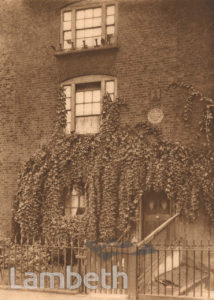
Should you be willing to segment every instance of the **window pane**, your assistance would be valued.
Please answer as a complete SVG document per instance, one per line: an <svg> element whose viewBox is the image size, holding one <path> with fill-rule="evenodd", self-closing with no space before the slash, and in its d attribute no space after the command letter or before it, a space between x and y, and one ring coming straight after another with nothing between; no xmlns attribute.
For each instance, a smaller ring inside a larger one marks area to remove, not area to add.
<svg viewBox="0 0 214 300"><path fill-rule="evenodd" d="M66 134L70 134L71 132L71 123L69 122L67 122L66 127L66 131L65 129L66 133Z"/></svg>
<svg viewBox="0 0 214 300"><path fill-rule="evenodd" d="M107 16L106 20L106 24L109 25L110 25L114 24L115 20L114 21L114 16Z"/></svg>
<svg viewBox="0 0 214 300"><path fill-rule="evenodd" d="M77 208L79 203L78 204L79 200L79 196L77 195L72 195L72 208Z"/></svg>
<svg viewBox="0 0 214 300"><path fill-rule="evenodd" d="M89 133L97 133L99 132L100 124L100 116L94 116L90 118L91 120L90 119L91 123L91 129L90 127L91 132Z"/></svg>
<svg viewBox="0 0 214 300"><path fill-rule="evenodd" d="M71 108L71 98L66 98L66 110L70 110Z"/></svg>
<svg viewBox="0 0 214 300"><path fill-rule="evenodd" d="M97 41L97 44L100 45L101 45L101 37L96 37Z"/></svg>
<svg viewBox="0 0 214 300"><path fill-rule="evenodd" d="M65 207L67 208L71 208L72 207L71 203L72 199L70 195L68 195L65 199Z"/></svg>
<svg viewBox="0 0 214 300"><path fill-rule="evenodd" d="M79 11L77 11L76 26L77 33L76 37L76 48L83 48L83 44L82 41L84 40L87 47L92 47L96 45L95 37L96 38L98 39L97 44L99 45L101 44L101 18L102 12L101 8L97 8L93 9L87 9ZM100 27L98 30L94 31L91 29L96 27ZM83 32L79 32L77 31L81 29L88 29Z"/></svg>
<svg viewBox="0 0 214 300"><path fill-rule="evenodd" d="M88 133L87 122L87 118L83 117L79 118L76 118L76 132L80 134L83 134Z"/></svg>
<svg viewBox="0 0 214 300"><path fill-rule="evenodd" d="M85 197L86 196L82 195L80 197L80 207L83 208L85 207Z"/></svg>
<svg viewBox="0 0 214 300"><path fill-rule="evenodd" d="M76 23L76 29L83 29L84 27L84 20L77 20Z"/></svg>
<svg viewBox="0 0 214 300"><path fill-rule="evenodd" d="M115 26L107 26L107 34L114 34L115 32Z"/></svg>
<svg viewBox="0 0 214 300"><path fill-rule="evenodd" d="M100 116L94 116L90 117L86 117L76 118L76 132L80 134L95 133L99 132Z"/></svg>
<svg viewBox="0 0 214 300"><path fill-rule="evenodd" d="M71 43L69 43L66 41L64 41L63 46L64 49L71 49Z"/></svg>
<svg viewBox="0 0 214 300"><path fill-rule="evenodd" d="M85 91L84 93L85 103L87 103L92 102L92 98L93 92L91 91Z"/></svg>
<svg viewBox="0 0 214 300"><path fill-rule="evenodd" d="M71 111L67 111L66 115L67 123L70 123L71 121Z"/></svg>
<svg viewBox="0 0 214 300"><path fill-rule="evenodd" d="M82 92L76 92L76 103L83 103L84 101L84 93Z"/></svg>
<svg viewBox="0 0 214 300"><path fill-rule="evenodd" d="M93 25L93 21L92 20L94 19L85 19L85 28L91 28Z"/></svg>
<svg viewBox="0 0 214 300"><path fill-rule="evenodd" d="M63 22L63 28L64 32L66 30L71 30L71 22L69 21L67 22Z"/></svg>
<svg viewBox="0 0 214 300"><path fill-rule="evenodd" d="M77 84L76 87L76 91L87 91L100 90L101 86L101 82L97 81L99 82L93 82L85 83Z"/></svg>
<svg viewBox="0 0 214 300"><path fill-rule="evenodd" d="M92 47L95 43L94 39L92 38L85 38L85 42L88 47Z"/></svg>
<svg viewBox="0 0 214 300"><path fill-rule="evenodd" d="M92 37L93 35L93 30L91 29L86 29L85 32L85 37Z"/></svg>
<svg viewBox="0 0 214 300"><path fill-rule="evenodd" d="M114 5L112 6L107 6L107 15L114 15L115 13L115 6Z"/></svg>
<svg viewBox="0 0 214 300"><path fill-rule="evenodd" d="M76 116L82 116L84 113L84 104L77 104L76 107Z"/></svg>
<svg viewBox="0 0 214 300"><path fill-rule="evenodd" d="M92 114L97 115L95 114L100 114L101 112L101 110L100 103L93 103L92 106Z"/></svg>
<svg viewBox="0 0 214 300"><path fill-rule="evenodd" d="M106 92L111 93L109 94L114 93L114 81L106 81Z"/></svg>
<svg viewBox="0 0 214 300"><path fill-rule="evenodd" d="M93 10L91 9L86 9L85 12L85 18L92 18L93 14Z"/></svg>
<svg viewBox="0 0 214 300"><path fill-rule="evenodd" d="M162 199L160 200L160 204L159 211L162 213L168 213L169 211L169 207L167 199Z"/></svg>
<svg viewBox="0 0 214 300"><path fill-rule="evenodd" d="M76 48L82 48L83 46L83 40L81 39L77 39L76 42Z"/></svg>
<svg viewBox="0 0 214 300"><path fill-rule="evenodd" d="M101 18L99 17L97 18L93 18L93 27L97 27L101 26Z"/></svg>
<svg viewBox="0 0 214 300"><path fill-rule="evenodd" d="M81 10L77 11L76 15L76 19L84 19L84 10Z"/></svg>
<svg viewBox="0 0 214 300"><path fill-rule="evenodd" d="M67 97L71 97L71 86L64 86L63 89L64 87L64 92L66 96Z"/></svg>
<svg viewBox="0 0 214 300"><path fill-rule="evenodd" d="M113 94L109 94L111 98L112 101L116 100L115 99L115 95Z"/></svg>
<svg viewBox="0 0 214 300"><path fill-rule="evenodd" d="M99 132L100 119L101 103L100 105L101 95L101 83L99 82L91 82L93 83L77 84L76 87L76 93L78 100L77 98L76 107L76 132L80 134L95 133ZM85 103L83 104L77 104L78 101L82 101ZM97 116L92 116L94 115L99 115ZM93 40L92 37L91 40ZM86 39L87 40L90 38Z"/></svg>
<svg viewBox="0 0 214 300"><path fill-rule="evenodd" d="M92 113L92 105L90 102L89 104L85 104L84 107L84 115L91 115Z"/></svg>
<svg viewBox="0 0 214 300"><path fill-rule="evenodd" d="M77 196L78 194L77 190L74 188L72 190L72 196Z"/></svg>
<svg viewBox="0 0 214 300"><path fill-rule="evenodd" d="M76 37L79 38L84 38L85 34L85 30L84 29L82 30L77 30L76 33Z"/></svg>
<svg viewBox="0 0 214 300"><path fill-rule="evenodd" d="M62 20L66 21L70 21L72 17L71 11L66 11L68 12L64 12L64 19Z"/></svg>
<svg viewBox="0 0 214 300"><path fill-rule="evenodd" d="M72 218L73 217L76 216L77 212L77 208L72 208L71 213Z"/></svg>
<svg viewBox="0 0 214 300"><path fill-rule="evenodd" d="M101 8L95 8L93 11L93 16L96 17L100 17L101 15Z"/></svg>
<svg viewBox="0 0 214 300"><path fill-rule="evenodd" d="M73 39L72 38L72 36L71 31L68 31L64 32L64 39L65 41Z"/></svg>
<svg viewBox="0 0 214 300"><path fill-rule="evenodd" d="M101 28L94 28L93 30L93 34L91 34L95 37L97 37L101 36Z"/></svg>
<svg viewBox="0 0 214 300"><path fill-rule="evenodd" d="M101 91L99 90L95 90L97 91L93 91L93 102L98 102L102 99L100 99L101 97Z"/></svg>

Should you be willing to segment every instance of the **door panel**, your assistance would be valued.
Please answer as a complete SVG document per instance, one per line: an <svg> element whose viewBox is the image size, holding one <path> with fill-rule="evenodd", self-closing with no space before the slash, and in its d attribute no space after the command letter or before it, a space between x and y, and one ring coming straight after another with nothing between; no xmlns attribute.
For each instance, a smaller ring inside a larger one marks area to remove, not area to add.
<svg viewBox="0 0 214 300"><path fill-rule="evenodd" d="M142 216L143 220L142 225L143 226L142 230L142 234L143 234L142 238L144 238L147 236L158 227L167 220L170 216L170 202L165 193L149 192L144 194L143 198L142 209Z"/></svg>

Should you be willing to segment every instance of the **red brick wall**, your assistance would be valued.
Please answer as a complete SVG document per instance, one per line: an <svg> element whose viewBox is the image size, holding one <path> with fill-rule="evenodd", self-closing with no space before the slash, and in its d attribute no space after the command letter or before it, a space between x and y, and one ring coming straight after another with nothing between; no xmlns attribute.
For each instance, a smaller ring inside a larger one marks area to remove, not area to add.
<svg viewBox="0 0 214 300"><path fill-rule="evenodd" d="M9 6L5 0L0 6L1 24L0 49L1 54L0 57L0 66L1 64L0 73L0 199L1 203L0 216L0 237L2 233L9 234L10 230L10 219L12 198L15 192L15 188L16 176L14 176L16 168L16 159L14 159L14 155L16 135L14 130L15 126L14 112L15 94L14 82L15 78L15 73L12 55L11 38L12 40L11 27L9 23L8 27L2 20L6 20L11 11ZM8 17L8 23L11 21Z"/></svg>
<svg viewBox="0 0 214 300"><path fill-rule="evenodd" d="M213 96L214 69L213 38L214 2L210 0L188 0L143 0L133 1L123 0L119 1L118 50L94 51L58 57L54 56L50 45L58 47L60 30L60 8L72 1L66 0L2 0L0 7L1 19L1 48L0 93L1 97L0 124L0 166L1 170L0 199L2 206L0 213L0 220L1 224L0 233L8 234L10 219L10 210L16 189L17 171L21 163L29 157L51 134L55 120L56 93L59 83L67 79L81 75L102 74L112 75L118 77L118 95L125 98L129 106L121 109L121 122L133 124L147 120L148 110L158 105L163 109L164 119L159 126L162 130L165 138L186 143L198 143L195 138L195 133L198 129L197 118L196 114L202 109L198 104L194 107L192 126L186 128L182 122L183 95L174 91L166 92L165 89L172 81L183 80L196 86L208 96ZM151 101L150 93L157 88L161 88L161 98L158 103Z"/></svg>
<svg viewBox="0 0 214 300"><path fill-rule="evenodd" d="M119 8L119 15L118 38L119 50L114 50L102 52L93 52L62 57L57 59L59 67L59 76L61 81L80 75L97 74L107 74L117 76L118 80L118 94L127 100L128 106L122 110L122 123L129 122L135 123L147 120L147 112L154 106L162 107L165 117L160 125L165 137L187 143L195 141L195 133L198 129L198 123L195 119L196 113L200 111L201 107L195 105L193 115L193 124L189 129L185 128L182 119L182 115L184 102L182 94L179 96L172 92L165 92L166 88L171 82L181 80L194 85L206 95L212 96L214 91L213 86L213 71L214 67L212 30L213 8L213 2L197 0L192 5L192 1L152 1L120 1ZM161 101L157 103L152 102L150 96L151 90L161 89L162 94Z"/></svg>

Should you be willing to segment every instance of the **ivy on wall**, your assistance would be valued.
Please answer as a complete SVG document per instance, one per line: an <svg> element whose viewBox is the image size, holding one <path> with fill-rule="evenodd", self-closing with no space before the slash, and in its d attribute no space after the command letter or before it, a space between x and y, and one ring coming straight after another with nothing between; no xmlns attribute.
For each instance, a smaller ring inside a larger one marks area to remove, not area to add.
<svg viewBox="0 0 214 300"><path fill-rule="evenodd" d="M188 93L187 98L186 96L185 102L183 116L185 123L190 123L192 116L193 106L194 102L198 101L203 103L204 109L203 113L199 122L199 131L201 134L205 134L206 138L206 143L209 148L212 141L212 129L213 115L210 108L214 106L214 100L211 98L204 96L201 92L191 85L187 84L183 82L174 82L168 87L176 89L179 88L185 89Z"/></svg>
<svg viewBox="0 0 214 300"><path fill-rule="evenodd" d="M206 148L200 149L200 152L193 148L183 146L177 143L173 144L163 140L160 131L150 126L146 123L142 123L135 126L120 126L120 105L126 105L121 98L113 102L107 94L104 98L100 132L95 135L78 135L74 133L65 136L63 129L66 125L65 96L60 90L57 111L57 119L55 131L50 141L39 149L23 167L19 178L18 191L14 207L14 219L20 231L22 236L45 234L49 240L59 238L76 240L78 239L99 240L103 241L119 237L129 225L134 231L139 217L139 204L145 191L164 191L172 202L174 207L174 212L179 211L190 221L196 220L199 215L200 200L202 199L210 220L214 221L214 199L213 190L214 186L213 177L214 156L212 151ZM84 215L78 215L72 218L64 217L64 202L66 188L74 186L86 192L86 210Z"/></svg>

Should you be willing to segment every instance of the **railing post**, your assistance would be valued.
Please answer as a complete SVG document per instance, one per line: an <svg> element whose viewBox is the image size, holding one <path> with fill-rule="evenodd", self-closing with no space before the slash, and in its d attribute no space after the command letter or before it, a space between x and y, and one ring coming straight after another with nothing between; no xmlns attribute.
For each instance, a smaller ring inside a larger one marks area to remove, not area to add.
<svg viewBox="0 0 214 300"><path fill-rule="evenodd" d="M91 250L88 246L85 250L86 252L86 268L85 272L88 273L92 272L91 265ZM90 288L89 290L86 286L85 288L85 294L90 294Z"/></svg>
<svg viewBox="0 0 214 300"><path fill-rule="evenodd" d="M135 245L129 248L128 263L128 293L129 299L134 300L138 299L137 298L137 273L138 257L137 253L138 247Z"/></svg>

